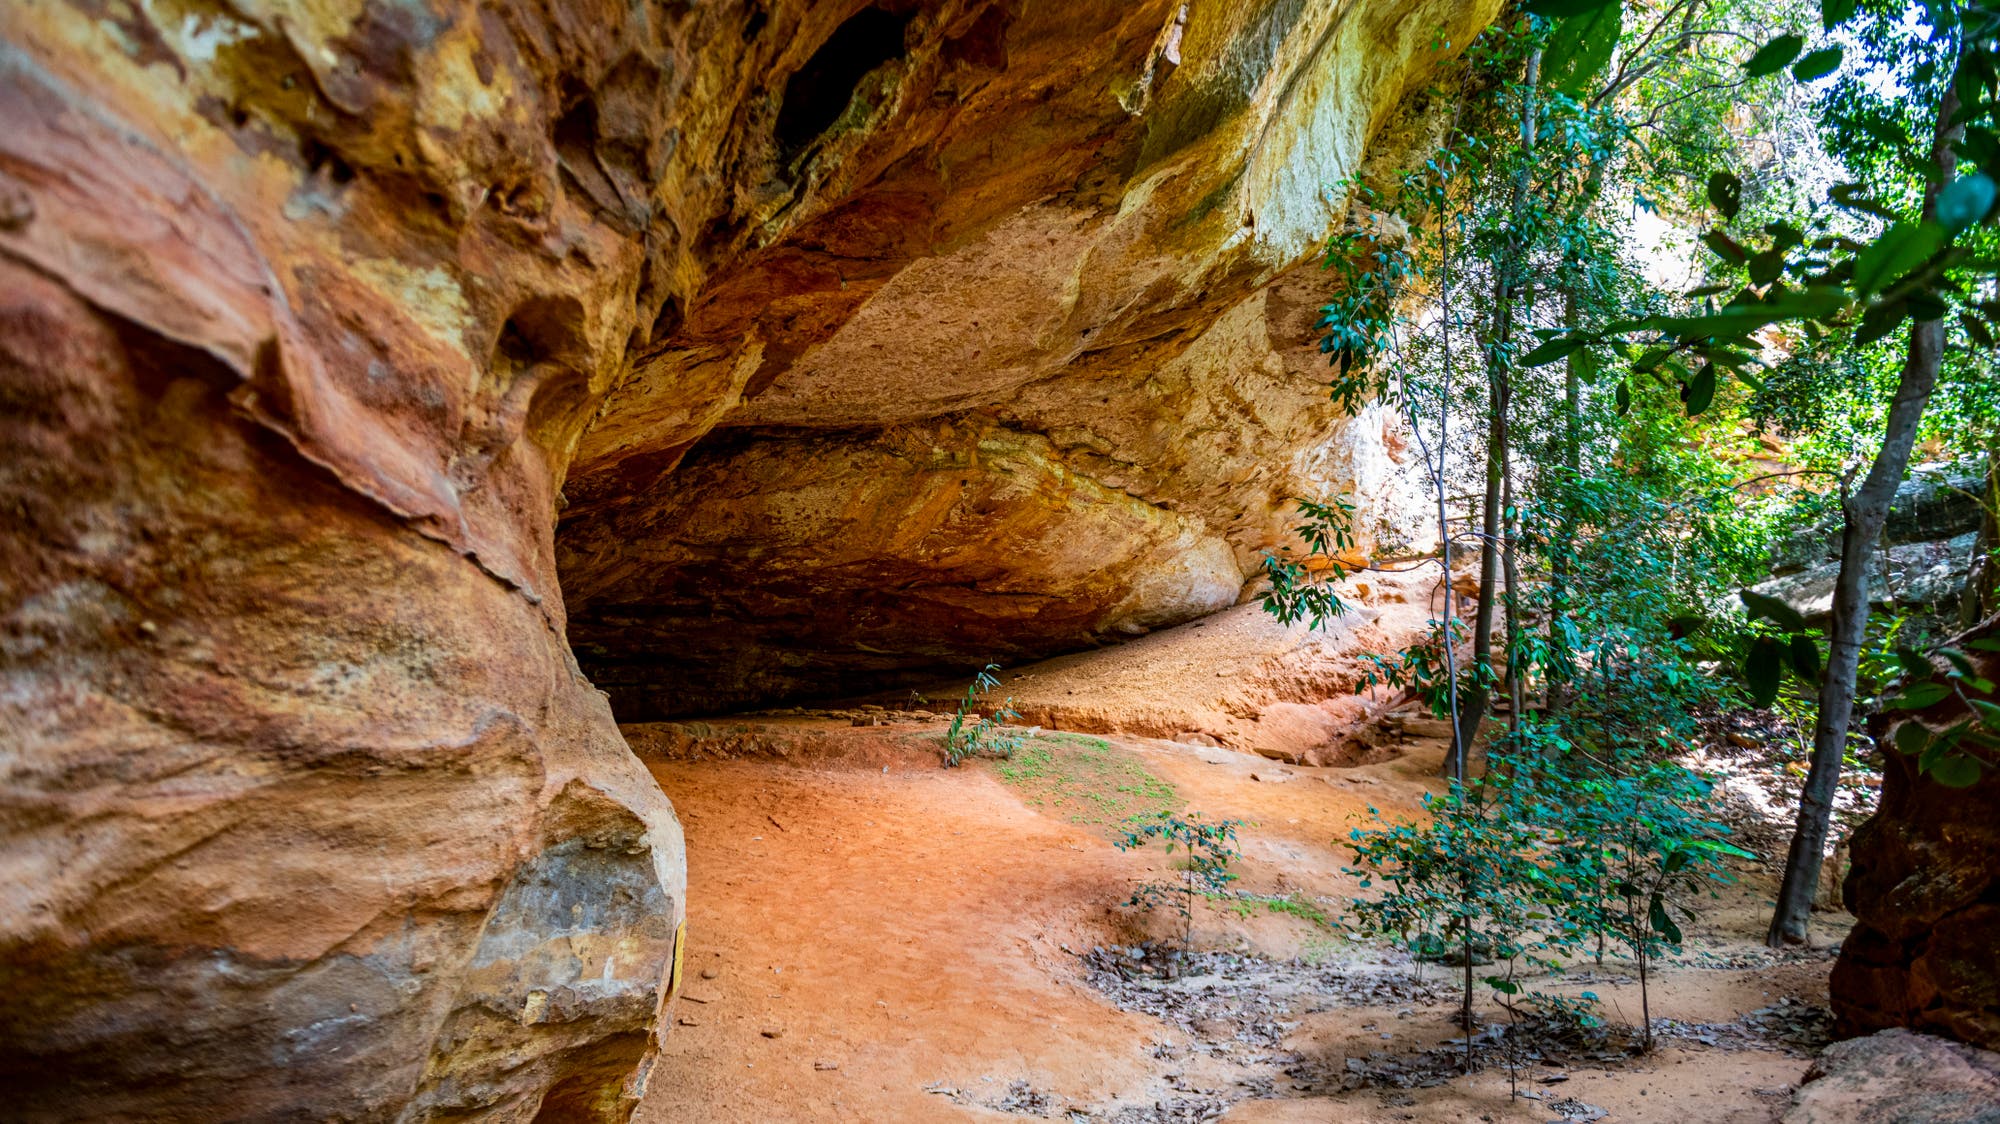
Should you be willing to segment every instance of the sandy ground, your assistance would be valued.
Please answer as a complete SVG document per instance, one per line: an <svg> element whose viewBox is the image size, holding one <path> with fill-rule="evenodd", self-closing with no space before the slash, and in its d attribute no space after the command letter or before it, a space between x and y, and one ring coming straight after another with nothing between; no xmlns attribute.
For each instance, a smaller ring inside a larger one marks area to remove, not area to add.
<svg viewBox="0 0 2000 1124"><path fill-rule="evenodd" d="M1338 720L1358 721L1376 695L1360 698L1353 693L1370 669L1360 657L1364 652L1398 652L1421 639L1443 602L1434 567L1414 566L1406 571L1365 573L1333 586L1351 604L1351 611L1316 630L1301 623L1281 624L1254 601L1115 646L1050 659L1000 672L1001 686L985 703L1011 698L1023 723L1079 731L1161 737L1194 732L1234 748L1249 749L1266 740L1263 721L1275 703L1322 705ZM964 676L929 683L916 691L933 707L953 707L965 689ZM893 706L906 704L911 692L891 692L867 701Z"/></svg>
<svg viewBox="0 0 2000 1124"><path fill-rule="evenodd" d="M1511 1098L1504 1067L1408 1089L1354 1082L1350 1071L1398 1066L1457 1036L1446 968L1430 967L1420 993L1371 997L1361 983L1407 980L1408 962L1384 947L1351 944L1315 921L1253 907L1246 918L1202 905L1193 944L1213 952L1194 977L1170 985L1180 1017L1123 1009L1096 950L1178 931L1179 918L1121 909L1135 883L1171 875L1160 852L1120 852L1085 798L1058 802L986 761L947 771L935 759L937 723L876 727L797 719L815 752L757 756L755 735L734 739L730 756L648 762L688 828L690 880L688 977L638 1121L915 1121L1019 1117L1126 1122L1222 1119L1233 1122L1605 1120L1743 1124L1776 1120L1807 1065L1807 1054L1739 1020L1787 999L1823 1006L1829 958L1824 950L1774 955L1759 946L1771 876L1753 867L1693 929L1689 957L1654 978L1653 1016L1695 1026L1649 1057L1570 1058L1517 1074L1529 1098ZM1242 817L1242 888L1335 909L1354 888L1338 843L1371 804L1390 813L1417 808L1442 750L1419 740L1392 762L1344 769L1284 765L1230 750L1118 735L1099 743L1173 787L1176 802L1212 816ZM1637 1021L1638 996L1630 965L1612 960L1562 984L1603 995L1612 1016ZM1818 936L1837 940L1840 926L1820 920Z"/></svg>

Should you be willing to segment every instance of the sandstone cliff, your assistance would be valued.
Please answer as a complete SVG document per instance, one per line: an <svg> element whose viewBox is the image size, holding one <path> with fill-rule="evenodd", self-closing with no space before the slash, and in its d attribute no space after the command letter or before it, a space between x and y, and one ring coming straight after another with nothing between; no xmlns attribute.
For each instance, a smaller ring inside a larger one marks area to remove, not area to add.
<svg viewBox="0 0 2000 1124"><path fill-rule="evenodd" d="M1495 9L1479 0L849 4L77 1L0 8L0 644L0 890L0 1068L14 1114L31 1119L621 1119L645 1085L680 942L685 878L679 825L569 651L571 635L624 702L665 710L1127 634L1232 602L1257 549L1283 531L1285 501L1386 472L1381 419L1333 419L1296 345L1316 299L1306 258L1334 216L1320 189L1355 171L1437 63L1434 36L1462 43Z"/></svg>
<svg viewBox="0 0 2000 1124"><path fill-rule="evenodd" d="M556 546L576 645L588 671L628 718L711 711L788 694L837 694L996 659L1007 663L1143 633L1233 604L1264 550L1291 529L1293 500L1357 492L1364 527L1400 522L1383 417L1342 418L1326 399L1323 362L1308 345L1325 286L1314 256L1373 137L1377 163L1394 162L1428 124L1419 87L1440 60L1433 36L1461 43L1493 10L1485 3L1313 4L1287 0L1243 5L927 9L894 26L869 8L826 32L816 11L775 62L790 78L775 105L753 99L714 166L734 178L704 236L739 247L684 304L671 300L578 450ZM869 35L882 62L845 92L802 81L834 66L825 54ZM827 131L804 140L786 134L787 113L815 97Z"/></svg>
<svg viewBox="0 0 2000 1124"><path fill-rule="evenodd" d="M1832 978L1832 1002L1843 1034L1859 1034L1895 1026L1942 1034L1991 1050L2000 1049L2000 818L2000 775L1988 768L1970 789L1951 789L1917 773L1912 756L1891 749L1883 754L1883 789L1879 810L1856 831L1851 842L1852 867L1844 884L1844 901L1858 922L1842 945ZM1970 709L1954 698L1901 719L1942 731L1973 717ZM2000 678L2000 655L1974 649L1966 652L1978 676ZM2000 638L2000 615L1959 636L1960 644ZM1884 722L1881 745L1894 745L1893 722Z"/></svg>

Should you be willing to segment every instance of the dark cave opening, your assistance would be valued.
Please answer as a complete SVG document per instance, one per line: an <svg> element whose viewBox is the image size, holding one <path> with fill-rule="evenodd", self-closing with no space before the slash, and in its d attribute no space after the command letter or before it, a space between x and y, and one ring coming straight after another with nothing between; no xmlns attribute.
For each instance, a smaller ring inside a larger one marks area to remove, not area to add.
<svg viewBox="0 0 2000 1124"><path fill-rule="evenodd" d="M904 31L912 15L892 13L877 7L867 7L842 23L801 68L788 78L776 125L776 139L787 157L799 152L826 131L847 108L861 79L884 63L904 56Z"/></svg>

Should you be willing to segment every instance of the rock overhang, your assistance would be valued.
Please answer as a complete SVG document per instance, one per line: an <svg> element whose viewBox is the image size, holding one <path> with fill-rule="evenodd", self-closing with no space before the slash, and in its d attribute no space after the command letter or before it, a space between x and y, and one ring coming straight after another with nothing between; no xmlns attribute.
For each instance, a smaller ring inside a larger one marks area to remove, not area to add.
<svg viewBox="0 0 2000 1124"><path fill-rule="evenodd" d="M557 543L574 638L588 670L631 718L716 711L745 703L882 686L923 670L1029 658L1126 637L1233 603L1267 548L1288 540L1293 499L1361 491L1363 534L1402 532L1392 420L1343 418L1327 400L1311 330L1325 290L1313 254L1345 205L1336 183L1389 168L1434 124L1408 102L1437 63L1432 30L1461 43L1493 13L1461 5L1319 6L1287 2L1229 7L1178 5L1108 24L1025 9L985 20L985 54L973 59L913 21L881 113L844 116L851 129L790 165L810 187L741 255L707 281L673 331L636 359L578 448ZM1065 560L1092 559L1087 582Z"/></svg>

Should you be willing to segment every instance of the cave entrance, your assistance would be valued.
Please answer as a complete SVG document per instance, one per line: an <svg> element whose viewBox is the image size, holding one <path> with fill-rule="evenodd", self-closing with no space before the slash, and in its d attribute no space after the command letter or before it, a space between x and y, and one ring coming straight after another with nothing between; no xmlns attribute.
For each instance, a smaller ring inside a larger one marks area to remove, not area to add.
<svg viewBox="0 0 2000 1124"><path fill-rule="evenodd" d="M846 111L862 79L878 67L905 54L904 35L912 14L896 14L877 7L867 7L842 23L801 68L788 78L776 125L776 138L786 159L792 158L821 136Z"/></svg>

